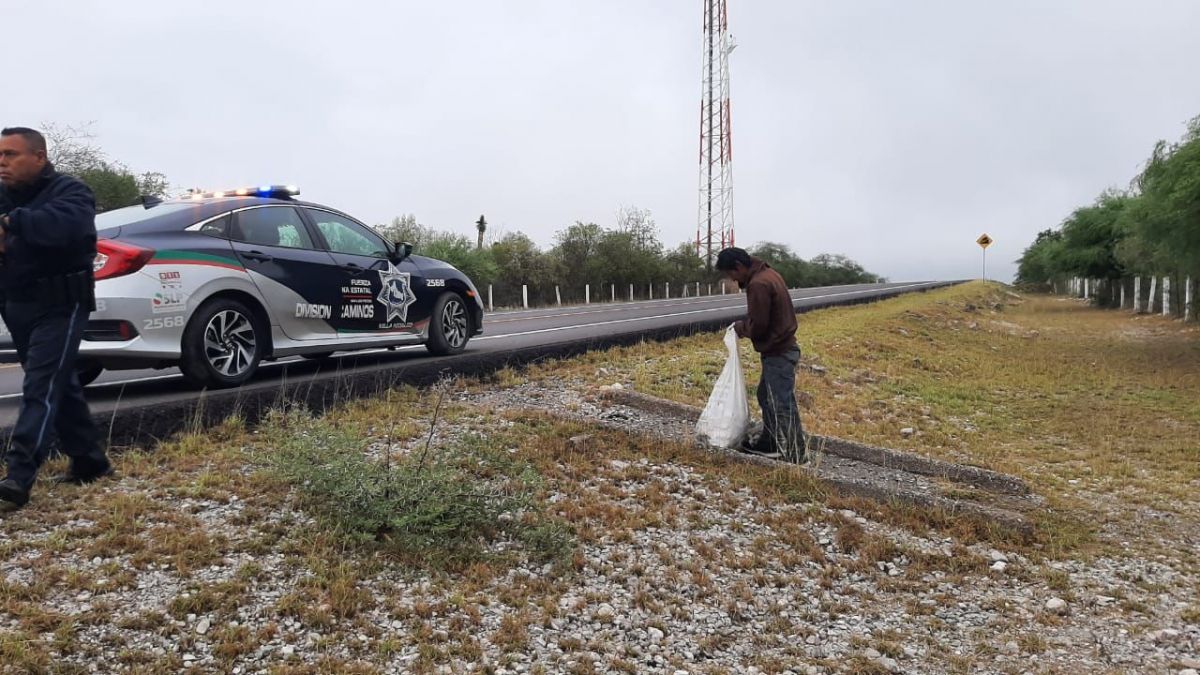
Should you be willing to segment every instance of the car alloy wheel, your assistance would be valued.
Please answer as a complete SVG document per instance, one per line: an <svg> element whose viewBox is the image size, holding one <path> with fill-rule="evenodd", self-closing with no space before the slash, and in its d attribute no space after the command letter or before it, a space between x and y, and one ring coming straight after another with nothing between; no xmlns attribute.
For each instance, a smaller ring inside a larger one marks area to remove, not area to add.
<svg viewBox="0 0 1200 675"><path fill-rule="evenodd" d="M458 349L464 346L468 338L468 321L465 307L461 301L454 297L447 301L442 310L440 320L443 335L448 346L453 349Z"/></svg>
<svg viewBox="0 0 1200 675"><path fill-rule="evenodd" d="M253 366L257 350L257 344L253 324L250 318L233 309L226 309L215 313L204 328L204 354L213 370L226 377L237 377L243 374Z"/></svg>

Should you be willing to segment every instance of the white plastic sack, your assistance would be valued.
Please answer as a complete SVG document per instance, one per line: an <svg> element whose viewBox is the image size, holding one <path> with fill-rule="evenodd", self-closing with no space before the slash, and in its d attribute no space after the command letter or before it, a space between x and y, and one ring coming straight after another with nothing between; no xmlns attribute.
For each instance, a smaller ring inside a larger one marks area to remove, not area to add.
<svg viewBox="0 0 1200 675"><path fill-rule="evenodd" d="M743 373L738 351L738 339L731 325L725 333L724 342L728 351L727 361L700 416L696 429L697 435L712 445L729 448L739 443L745 437L749 424L749 410Z"/></svg>

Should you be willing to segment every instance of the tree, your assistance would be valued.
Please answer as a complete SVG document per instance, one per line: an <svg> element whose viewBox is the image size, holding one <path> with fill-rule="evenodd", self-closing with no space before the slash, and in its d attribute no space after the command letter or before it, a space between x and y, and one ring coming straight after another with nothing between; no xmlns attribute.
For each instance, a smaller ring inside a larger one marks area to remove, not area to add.
<svg viewBox="0 0 1200 675"><path fill-rule="evenodd" d="M1055 262L1061 254L1057 251L1062 245L1062 235L1059 230L1048 229L1039 233L1034 241L1023 253L1018 261L1017 283L1028 286L1048 288L1053 279L1058 275Z"/></svg>
<svg viewBox="0 0 1200 675"><path fill-rule="evenodd" d="M418 224L414 214L407 214L393 218L389 223L376 225L374 229L389 242L405 242L413 244L414 248L420 248L432 235L431 229Z"/></svg>
<svg viewBox="0 0 1200 675"><path fill-rule="evenodd" d="M562 268L564 283L573 287L580 287L588 283L600 283L605 281L598 259L599 245L604 236L604 231L598 224L577 222L556 235L557 244L552 252Z"/></svg>
<svg viewBox="0 0 1200 675"><path fill-rule="evenodd" d="M48 146L48 157L58 171L75 176L89 186L95 195L97 211L102 212L136 204L142 196L163 198L169 194L170 186L164 174L157 172L145 172L136 176L122 163L112 160L95 144L90 123L77 127L45 124L43 130Z"/></svg>

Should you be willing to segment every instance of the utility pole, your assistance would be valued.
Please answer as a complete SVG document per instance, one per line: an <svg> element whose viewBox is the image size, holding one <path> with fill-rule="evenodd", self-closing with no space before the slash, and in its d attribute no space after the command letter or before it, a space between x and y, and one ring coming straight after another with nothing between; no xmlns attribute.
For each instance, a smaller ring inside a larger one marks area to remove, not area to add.
<svg viewBox="0 0 1200 675"><path fill-rule="evenodd" d="M703 0L703 29L702 95L701 102L699 211L696 244L697 255L705 259L707 270L712 270L716 252L723 248L734 245L734 226L732 196L732 141L729 56L736 46L728 31L727 0Z"/></svg>

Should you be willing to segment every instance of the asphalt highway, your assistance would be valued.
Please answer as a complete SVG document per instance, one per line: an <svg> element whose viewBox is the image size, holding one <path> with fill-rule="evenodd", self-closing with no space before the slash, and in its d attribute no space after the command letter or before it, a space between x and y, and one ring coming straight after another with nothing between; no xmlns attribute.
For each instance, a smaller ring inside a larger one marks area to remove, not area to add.
<svg viewBox="0 0 1200 675"><path fill-rule="evenodd" d="M433 357L421 346L340 354L321 362L290 358L262 364L254 379L236 390L200 392L185 381L176 369L106 372L85 391L94 414L110 432L113 442L121 438L131 441L149 435L157 438L182 428L187 417L197 420L196 407L204 407L204 419L248 407L253 411L282 398L303 398L311 405L327 404L403 383L425 384L447 374L481 374L505 366L579 353L588 349L720 328L744 315L744 295L723 295L493 312L485 316L484 333L472 339L464 353L448 357ZM791 291L798 311L833 305L850 304L948 285L944 282L911 282L811 288ZM0 364L0 434L13 424L20 404L21 370L18 364Z"/></svg>

